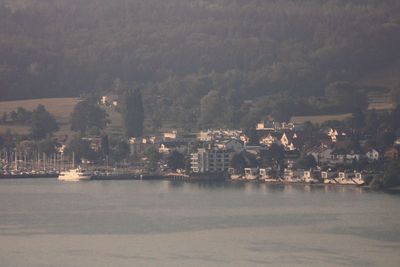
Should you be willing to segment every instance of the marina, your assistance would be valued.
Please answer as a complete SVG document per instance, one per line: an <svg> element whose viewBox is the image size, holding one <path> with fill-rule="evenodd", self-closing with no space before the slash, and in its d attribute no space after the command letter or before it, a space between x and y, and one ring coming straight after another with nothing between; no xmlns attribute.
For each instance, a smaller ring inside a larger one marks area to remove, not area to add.
<svg viewBox="0 0 400 267"><path fill-rule="evenodd" d="M264 168L252 168L248 167L239 172L233 168L227 168L227 171L214 172L194 173L163 171L152 173L145 172L140 168L111 168L107 165L103 166L89 164L85 164L75 167L75 154L72 152L72 160L65 159L62 154L54 154L50 155L35 153L33 158L26 157L26 153L12 152L10 154L4 153L1 156L2 168L0 171L0 179L24 179L57 178L61 181L73 181L106 180L153 180L190 181L229 181L252 182L278 184L322 184L339 185L368 186L365 177L370 183L372 174L366 174L362 172L353 170L335 170L337 171L314 169L306 170L286 168L281 171L277 171L270 167Z"/></svg>

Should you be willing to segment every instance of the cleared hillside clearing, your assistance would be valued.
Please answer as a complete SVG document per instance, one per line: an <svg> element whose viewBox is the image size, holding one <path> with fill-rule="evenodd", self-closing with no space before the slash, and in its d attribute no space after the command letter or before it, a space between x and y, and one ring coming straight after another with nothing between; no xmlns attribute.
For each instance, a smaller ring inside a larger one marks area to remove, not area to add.
<svg viewBox="0 0 400 267"><path fill-rule="evenodd" d="M15 101L4 101L0 102L0 114L3 114L5 112L9 113L16 110L18 107L22 107L26 109L31 111L37 107L40 104L44 105L49 112L54 116L59 123L67 123L69 119L70 114L75 106L79 100L78 98L47 98L43 99L35 99Z"/></svg>
<svg viewBox="0 0 400 267"><path fill-rule="evenodd" d="M28 110L33 110L40 104L44 105L47 110L55 117L60 126L60 130L55 135L70 135L73 133L70 129L69 118L75 106L79 102L79 98L47 98L43 99L36 99L13 101L0 101L0 116L5 112L9 113L16 110L18 107L22 107ZM108 128L111 132L117 132L121 131L122 127L122 123L121 116L115 111L111 108L107 108L106 110L109 116L111 123ZM15 133L25 134L29 133L29 126L13 125L6 124L4 125L0 125L0 133L4 132L8 130Z"/></svg>
<svg viewBox="0 0 400 267"><path fill-rule="evenodd" d="M346 119L351 117L351 114L349 113L345 114L329 115L324 115L304 116L295 116L291 118L291 122L301 124L305 122L309 121L313 123L317 123L320 124L327 121L333 120L342 121Z"/></svg>

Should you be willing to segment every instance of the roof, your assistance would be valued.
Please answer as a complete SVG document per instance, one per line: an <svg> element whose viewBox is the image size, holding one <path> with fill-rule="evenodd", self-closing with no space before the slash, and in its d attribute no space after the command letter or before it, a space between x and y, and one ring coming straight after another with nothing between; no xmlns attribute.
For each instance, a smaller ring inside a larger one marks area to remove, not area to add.
<svg viewBox="0 0 400 267"><path fill-rule="evenodd" d="M163 145L167 148L175 148L179 146L185 145L187 143L183 142L178 142L168 141L166 142L162 142L158 143L161 145L159 146Z"/></svg>
<svg viewBox="0 0 400 267"><path fill-rule="evenodd" d="M317 146L319 147L314 147L308 150L307 153L307 154L314 153L320 154L321 153L328 150L332 151L332 149L325 147Z"/></svg>

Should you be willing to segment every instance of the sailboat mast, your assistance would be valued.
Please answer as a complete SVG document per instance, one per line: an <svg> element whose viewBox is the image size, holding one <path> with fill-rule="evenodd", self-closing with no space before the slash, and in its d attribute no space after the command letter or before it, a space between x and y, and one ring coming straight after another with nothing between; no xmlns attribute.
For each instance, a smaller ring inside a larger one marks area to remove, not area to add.
<svg viewBox="0 0 400 267"><path fill-rule="evenodd" d="M16 149L14 154L15 162L15 171L18 171L18 156L17 151Z"/></svg>

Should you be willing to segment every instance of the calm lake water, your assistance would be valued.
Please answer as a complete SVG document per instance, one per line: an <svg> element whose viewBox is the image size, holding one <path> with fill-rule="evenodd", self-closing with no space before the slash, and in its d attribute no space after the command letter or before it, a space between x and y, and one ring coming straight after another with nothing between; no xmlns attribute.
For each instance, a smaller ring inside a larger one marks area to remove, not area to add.
<svg viewBox="0 0 400 267"><path fill-rule="evenodd" d="M251 183L177 183L165 181L96 181L73 183L63 183L51 179L35 180L0 180L0 266L36 267L55 266L63 267L142 266L388 266L400 266L400 195L373 192L355 187L287 185L270 185Z"/></svg>

